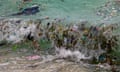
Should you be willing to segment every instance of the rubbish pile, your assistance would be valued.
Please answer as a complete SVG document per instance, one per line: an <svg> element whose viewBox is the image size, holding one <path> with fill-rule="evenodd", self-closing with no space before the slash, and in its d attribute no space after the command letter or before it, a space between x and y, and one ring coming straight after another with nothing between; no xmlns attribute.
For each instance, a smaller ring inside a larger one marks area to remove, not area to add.
<svg viewBox="0 0 120 72"><path fill-rule="evenodd" d="M105 25L104 24L100 26L96 26L92 25L93 26L87 26L83 21L83 23L76 25L71 25L66 27L63 25L56 24L54 23L48 24L46 31L47 31L46 33L46 37L47 39L52 41L54 43L52 43L54 47L59 48L64 48L68 50L77 51L75 50L79 51L87 57L94 57L98 59L101 54L104 53L110 53L118 44L118 35L114 35L113 31L116 29L117 29L117 24Z"/></svg>
<svg viewBox="0 0 120 72"><path fill-rule="evenodd" d="M24 40L25 36L29 34L31 32L35 31L36 27L35 23L34 25L32 20L28 21L26 21L28 20L24 21L20 19L11 19L13 20L7 19L5 19L1 21L0 25L1 29L0 27L1 31L0 29L1 33L1 35L2 39L0 40L5 40L9 43L13 43L13 44L21 41Z"/></svg>
<svg viewBox="0 0 120 72"><path fill-rule="evenodd" d="M114 32L114 30L116 30L119 24L113 24L105 25L107 24L95 25L87 25L87 22L81 22L77 24L67 25L67 26L60 23L60 20L55 20L46 24L42 24L41 19L35 20L31 20L13 19L3 19L2 21L1 19L0 28L1 35L0 37L2 37L1 41L3 41L3 40L9 43L15 44L16 43L23 42L27 40L32 41L35 48L38 47L40 47L39 42L40 39L45 39L51 42L52 42L52 47L56 49L56 54L60 55L62 52L62 55L68 54L64 57L69 57L72 55L73 59L75 59L73 56L75 56L80 59L77 60L79 61L85 59L96 59L97 62L106 63L112 64L111 63L111 58L109 54L118 46L118 39L119 35L115 35ZM49 18L44 18L47 19ZM63 57L65 56L61 56ZM63 52L64 51L66 52Z"/></svg>

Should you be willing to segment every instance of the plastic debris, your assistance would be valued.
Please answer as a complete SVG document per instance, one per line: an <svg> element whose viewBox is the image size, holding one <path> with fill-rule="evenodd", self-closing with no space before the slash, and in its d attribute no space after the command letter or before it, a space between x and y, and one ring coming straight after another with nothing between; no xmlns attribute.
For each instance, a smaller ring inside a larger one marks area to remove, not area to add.
<svg viewBox="0 0 120 72"><path fill-rule="evenodd" d="M32 41L32 45L29 45L37 49L41 46L39 42L41 39L46 40L48 40L45 42L51 42L52 46L52 48L55 48L56 54L62 55L64 55L60 57L67 57L71 56L74 58L75 55L77 59L75 60L79 59L84 58L82 59L91 58L89 59L96 58L98 61L98 63L103 60L106 60L106 57L100 57L100 55L102 55L104 53L108 54L114 50L117 45L118 47L118 40L117 35L116 35L113 33L117 28L116 24L104 25L106 24L98 25L91 25L89 26L85 24L86 22L83 23L83 22L73 25L70 24L66 26L61 24L62 23L61 21L57 21L56 19L53 21L43 25L42 24L41 20L21 20L21 22L16 23L19 25L15 25L17 20L16 19L12 21L13 20L6 19L1 22L2 29L5 23L8 26L10 26L10 31L8 30L5 31L7 32L1 31L1 34L3 34L4 40L8 41L10 43L15 44L13 43L25 42L26 40L31 41ZM40 56L36 55L31 56L25 57L29 60L36 60L40 58ZM105 63L109 63L109 60L108 62ZM65 51L62 51L63 50ZM78 52L75 52L76 51Z"/></svg>
<svg viewBox="0 0 120 72"><path fill-rule="evenodd" d="M37 60L41 58L39 55L32 55L34 56L31 56L25 57L29 60Z"/></svg>
<svg viewBox="0 0 120 72"><path fill-rule="evenodd" d="M0 63L0 66L5 66L11 64L8 62L4 63Z"/></svg>

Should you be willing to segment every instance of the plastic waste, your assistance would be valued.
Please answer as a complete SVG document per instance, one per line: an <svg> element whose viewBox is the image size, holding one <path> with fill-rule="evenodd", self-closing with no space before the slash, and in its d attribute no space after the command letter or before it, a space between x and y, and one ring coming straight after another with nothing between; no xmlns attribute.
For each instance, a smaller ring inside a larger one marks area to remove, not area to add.
<svg viewBox="0 0 120 72"><path fill-rule="evenodd" d="M34 56L29 56L25 58L28 60L37 60L41 58L39 55L32 55Z"/></svg>

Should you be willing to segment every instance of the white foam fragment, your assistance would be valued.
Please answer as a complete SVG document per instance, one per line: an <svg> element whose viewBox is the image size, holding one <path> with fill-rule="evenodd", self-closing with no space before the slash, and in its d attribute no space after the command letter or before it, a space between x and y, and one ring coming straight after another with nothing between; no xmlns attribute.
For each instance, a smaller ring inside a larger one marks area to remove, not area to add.
<svg viewBox="0 0 120 72"><path fill-rule="evenodd" d="M79 51L75 50L77 51L68 50L63 47L61 48L56 48L57 53L58 51L58 56L61 58L74 57L75 57L77 61L80 61L82 59L90 59L90 57L85 57L85 55Z"/></svg>

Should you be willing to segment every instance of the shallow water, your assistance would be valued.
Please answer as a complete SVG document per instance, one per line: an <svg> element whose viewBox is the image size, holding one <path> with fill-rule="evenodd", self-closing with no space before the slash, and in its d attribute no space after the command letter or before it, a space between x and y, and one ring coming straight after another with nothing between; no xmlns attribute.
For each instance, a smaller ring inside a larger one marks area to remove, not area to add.
<svg viewBox="0 0 120 72"><path fill-rule="evenodd" d="M95 23L96 22L101 22L99 21L103 20L103 18L99 16L96 15L96 12L99 7L104 5L105 3L109 1L110 0L101 0L103 1L99 0L73 0L75 1L71 0L32 0L32 2L29 2L23 5L23 8L31 6L33 4L38 4L40 5L40 9L41 11L35 15L25 16L17 16L18 19L18 17L21 18L33 18L31 19L35 18L34 19L46 16L49 16L51 19L56 18L65 18L69 21L82 20L87 20ZM10 14L18 12L19 10L18 8L21 3L21 1L19 0L0 0L0 16L3 16L8 17L9 14L10 16ZM120 16L119 18L118 16L114 18L110 21L119 21Z"/></svg>

